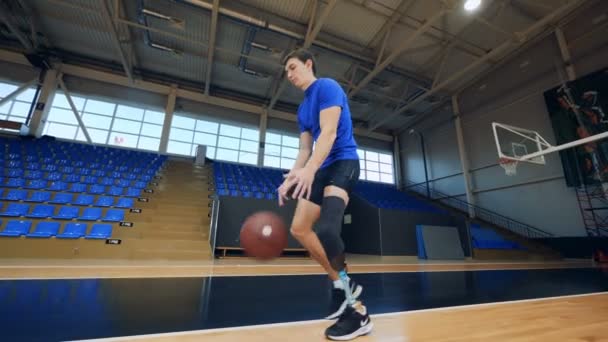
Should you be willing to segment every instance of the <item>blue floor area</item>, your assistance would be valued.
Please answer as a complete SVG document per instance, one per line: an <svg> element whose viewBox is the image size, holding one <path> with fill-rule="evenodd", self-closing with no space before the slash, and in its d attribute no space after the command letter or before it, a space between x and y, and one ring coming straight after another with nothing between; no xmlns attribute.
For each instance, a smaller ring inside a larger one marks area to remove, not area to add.
<svg viewBox="0 0 608 342"><path fill-rule="evenodd" d="M318 319L324 316L329 297L329 283L324 275L259 276L131 279L23 280L0 280L0 329L3 341L60 341L161 333ZM470 271L352 274L365 287L362 297L371 314L384 313L548 297L608 291L608 273L598 268L568 269Z"/></svg>

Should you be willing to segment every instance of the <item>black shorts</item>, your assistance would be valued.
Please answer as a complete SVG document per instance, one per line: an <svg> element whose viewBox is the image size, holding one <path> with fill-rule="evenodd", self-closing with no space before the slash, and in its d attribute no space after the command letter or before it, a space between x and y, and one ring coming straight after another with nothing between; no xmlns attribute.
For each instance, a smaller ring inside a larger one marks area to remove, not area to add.
<svg viewBox="0 0 608 342"><path fill-rule="evenodd" d="M337 160L328 166L316 172L311 191L310 201L320 206L322 205L324 191L325 187L331 185L336 186L346 191L350 197L350 195L359 178L360 172L360 167L359 160Z"/></svg>

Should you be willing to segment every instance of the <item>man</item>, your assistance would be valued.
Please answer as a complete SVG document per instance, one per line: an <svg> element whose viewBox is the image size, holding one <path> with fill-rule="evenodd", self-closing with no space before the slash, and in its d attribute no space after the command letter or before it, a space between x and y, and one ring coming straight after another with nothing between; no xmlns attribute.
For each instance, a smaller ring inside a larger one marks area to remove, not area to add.
<svg viewBox="0 0 608 342"><path fill-rule="evenodd" d="M337 82L328 78L316 78L316 61L309 51L298 49L289 54L283 61L288 80L296 87L304 91L305 97L298 109L298 124L300 131L300 148L295 164L278 190L278 198L280 207L290 197L298 200L291 228L292 235L308 250L310 254L325 270L333 282L332 303L328 319L339 318L335 324L327 328L325 335L331 339L347 340L369 333L373 327L366 309L358 299L363 288L347 276L344 252L344 245L340 235L342 220L351 192L359 177L360 170L356 143L354 139L350 112L346 95ZM311 228L317 223L316 232ZM317 143L313 151L313 141Z"/></svg>

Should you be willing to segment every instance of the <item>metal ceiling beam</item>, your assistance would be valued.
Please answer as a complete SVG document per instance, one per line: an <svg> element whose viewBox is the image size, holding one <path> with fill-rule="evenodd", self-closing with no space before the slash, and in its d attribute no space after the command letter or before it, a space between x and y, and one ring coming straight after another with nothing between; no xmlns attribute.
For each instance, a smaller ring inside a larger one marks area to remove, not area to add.
<svg viewBox="0 0 608 342"><path fill-rule="evenodd" d="M506 52L513 47L517 47L525 43L532 35L536 34L536 31L544 29L548 25L552 23L582 4L585 0L574 0L560 7L544 17L517 35L520 38L512 38L507 40L490 52L479 58L444 81L418 97L378 122L369 127L369 131L373 131L396 116L406 111L444 88L449 84L459 79L464 75L468 74L471 70L479 66L491 58Z"/></svg>
<svg viewBox="0 0 608 342"><path fill-rule="evenodd" d="M109 29L113 44L118 51L121 62L124 70L127 76L132 83L133 81L132 69L130 63L126 57L121 45L115 25L115 23L112 19L106 0L100 0L101 4L101 13ZM118 11L118 9L116 8L113 10Z"/></svg>
<svg viewBox="0 0 608 342"><path fill-rule="evenodd" d="M18 28L17 24L13 22L13 18L10 16L10 12L6 9L4 5L0 5L0 20L6 25L9 30L19 41L24 48L28 51L33 51L33 46L25 34Z"/></svg>
<svg viewBox="0 0 608 342"><path fill-rule="evenodd" d="M312 12L311 17L309 24L314 24L313 28L305 38L304 46L302 47L306 49L310 47L315 40L321 29L326 20L337 4L338 0L329 0L329 2L323 10L318 20L315 21L314 18L315 12ZM277 91L271 99L269 104L268 109L272 109L285 89L288 83L283 75L285 74L281 70L281 83Z"/></svg>
<svg viewBox="0 0 608 342"><path fill-rule="evenodd" d="M443 8L427 20L424 25L417 29L414 33L409 36L379 64L353 89L348 94L349 98L353 96L357 93L392 62L396 58L411 45L412 42L416 40L419 36L429 29L433 23L447 13L450 10L447 8Z"/></svg>
<svg viewBox="0 0 608 342"><path fill-rule="evenodd" d="M127 25L125 25L126 32L130 55L130 59L132 63L131 70L139 65L138 58L135 50L133 46L133 35L132 28ZM112 19L114 20L116 27L120 27L117 19L123 15L126 11L123 0L114 0L113 6L114 10Z"/></svg>
<svg viewBox="0 0 608 342"><path fill-rule="evenodd" d="M210 35L208 48L207 65L207 69L205 85L205 94L207 95L209 94L211 79L215 46L217 27L219 8L219 0L213 0L213 6L211 16L210 31Z"/></svg>

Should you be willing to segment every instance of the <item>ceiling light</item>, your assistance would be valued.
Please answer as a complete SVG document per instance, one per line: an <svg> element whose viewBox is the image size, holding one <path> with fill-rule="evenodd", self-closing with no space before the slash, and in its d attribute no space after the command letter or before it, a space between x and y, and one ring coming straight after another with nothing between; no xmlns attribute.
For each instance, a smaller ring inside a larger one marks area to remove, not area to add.
<svg viewBox="0 0 608 342"><path fill-rule="evenodd" d="M465 4L464 5L464 9L468 11L472 11L476 9L480 6L481 2L481 0L466 0Z"/></svg>

